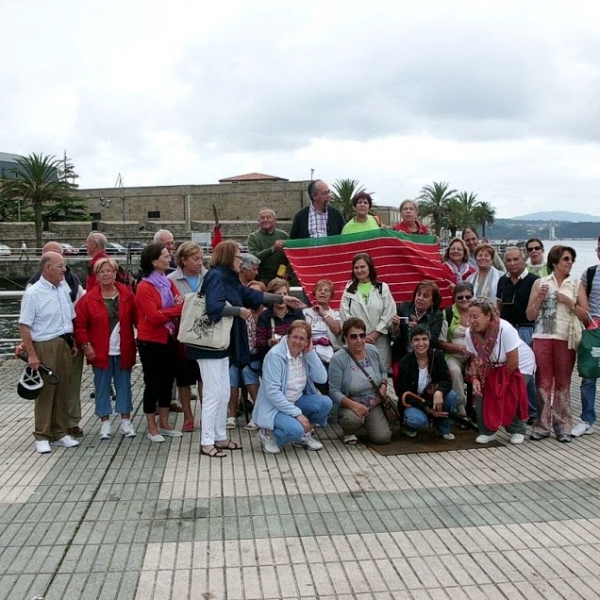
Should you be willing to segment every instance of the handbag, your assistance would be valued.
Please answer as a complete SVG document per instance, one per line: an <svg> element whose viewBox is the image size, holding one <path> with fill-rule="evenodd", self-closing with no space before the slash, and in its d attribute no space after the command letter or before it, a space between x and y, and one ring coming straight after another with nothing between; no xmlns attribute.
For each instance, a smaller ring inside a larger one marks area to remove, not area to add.
<svg viewBox="0 0 600 600"><path fill-rule="evenodd" d="M377 385L371 376L354 356L350 352L345 346L344 349L364 375L367 377L376 393L376 395L381 402L382 409L386 418L389 423L397 423L400 419L399 413L397 407L397 399L390 398L390 395L382 396Z"/></svg>
<svg viewBox="0 0 600 600"><path fill-rule="evenodd" d="M571 312L569 321L568 340L568 349L577 351L581 342L583 332L585 328L575 313L576 312ZM577 302L577 293L580 283L579 281L576 287L575 285L574 297L574 301Z"/></svg>
<svg viewBox="0 0 600 600"><path fill-rule="evenodd" d="M594 324L594 320L590 317L590 328L583 331L580 345L577 352L578 372L581 377L587 379L596 379L600 378L600 329Z"/></svg>
<svg viewBox="0 0 600 600"><path fill-rule="evenodd" d="M195 294L186 294L179 327L178 341L194 348L215 351L223 351L229 347L231 330L233 323L233 316L224 316L217 322L212 321L206 313L206 299L203 293L199 292Z"/></svg>

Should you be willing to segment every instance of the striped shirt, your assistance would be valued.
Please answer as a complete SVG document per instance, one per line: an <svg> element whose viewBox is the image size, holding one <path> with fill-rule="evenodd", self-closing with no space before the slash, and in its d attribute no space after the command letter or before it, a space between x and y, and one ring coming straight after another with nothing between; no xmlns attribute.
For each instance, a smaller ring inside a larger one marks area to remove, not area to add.
<svg viewBox="0 0 600 600"><path fill-rule="evenodd" d="M287 351L288 367L288 374L285 394L288 400L292 403L296 403L300 398L302 396L307 384L307 374L302 353L299 354L295 359L291 354L288 347Z"/></svg>
<svg viewBox="0 0 600 600"><path fill-rule="evenodd" d="M308 223L309 237L314 238L327 237L327 222L328 218L327 209L322 213L318 212L314 207L315 206L311 204L309 208L308 218Z"/></svg>

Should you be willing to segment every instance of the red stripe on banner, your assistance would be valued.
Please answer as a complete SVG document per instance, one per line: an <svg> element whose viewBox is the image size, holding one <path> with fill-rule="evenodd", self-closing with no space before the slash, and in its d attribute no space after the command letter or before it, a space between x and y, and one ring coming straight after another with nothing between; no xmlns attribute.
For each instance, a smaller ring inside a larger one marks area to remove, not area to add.
<svg viewBox="0 0 600 600"><path fill-rule="evenodd" d="M372 234L368 240L364 234L319 239L318 245L309 243L302 245L302 241L296 240L285 247L285 253L307 296L313 301L312 290L317 281L324 278L332 280L335 286L336 294L331 304L336 309L339 305L341 296L352 274L352 259L358 252L366 252L371 256L377 269L378 279L388 284L396 302L411 301L415 286L426 278L435 281L440 288L443 299L442 307L452 303L452 293L448 282L442 278L440 251L437 243L417 242L413 241L415 236L393 235L382 231L380 236Z"/></svg>

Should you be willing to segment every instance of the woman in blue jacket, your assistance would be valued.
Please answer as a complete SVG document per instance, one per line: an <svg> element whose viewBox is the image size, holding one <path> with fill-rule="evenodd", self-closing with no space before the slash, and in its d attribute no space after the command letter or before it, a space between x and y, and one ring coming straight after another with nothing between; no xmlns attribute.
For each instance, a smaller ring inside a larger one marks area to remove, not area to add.
<svg viewBox="0 0 600 600"><path fill-rule="evenodd" d="M317 393L315 383L321 384L327 382L327 371L312 345L310 325L301 319L291 324L285 337L267 353L263 363L262 380L253 414L254 421L261 428L257 434L265 453L276 454L280 452L280 447L291 442L298 446L315 451L324 447L311 436L313 425L326 426L332 403L329 397Z"/></svg>

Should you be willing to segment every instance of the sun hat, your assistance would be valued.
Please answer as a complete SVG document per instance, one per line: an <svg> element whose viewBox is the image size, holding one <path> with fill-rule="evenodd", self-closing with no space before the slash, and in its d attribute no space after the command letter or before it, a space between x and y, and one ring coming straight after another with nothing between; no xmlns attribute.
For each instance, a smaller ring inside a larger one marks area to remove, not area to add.
<svg viewBox="0 0 600 600"><path fill-rule="evenodd" d="M39 370L35 370L28 366L25 366L20 376L17 389L18 395L22 398L31 400L37 398L44 383Z"/></svg>

